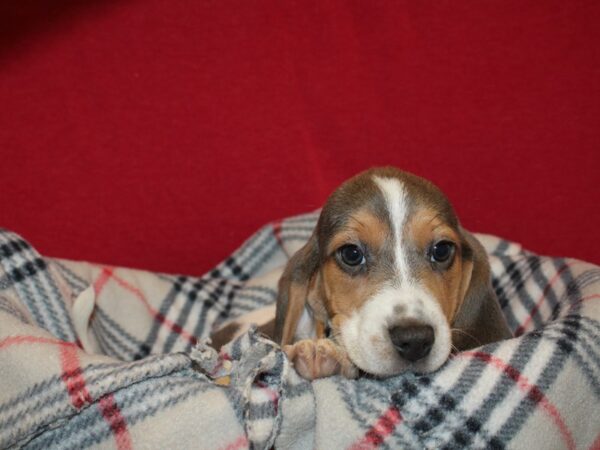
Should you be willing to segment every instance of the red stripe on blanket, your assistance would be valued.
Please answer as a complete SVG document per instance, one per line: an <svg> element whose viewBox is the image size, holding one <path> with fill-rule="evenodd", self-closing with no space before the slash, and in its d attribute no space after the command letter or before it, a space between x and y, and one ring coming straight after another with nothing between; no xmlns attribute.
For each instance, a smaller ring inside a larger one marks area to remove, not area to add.
<svg viewBox="0 0 600 450"><path fill-rule="evenodd" d="M74 347L78 347L75 343L63 341L56 339L42 337L23 335L17 335L8 337L0 341L0 349L6 348L14 345L25 344L47 344L61 346Z"/></svg>
<svg viewBox="0 0 600 450"><path fill-rule="evenodd" d="M86 386L76 347L72 346L67 347L63 346L60 353L62 368L62 378L65 384L73 405L78 409L93 402L93 400ZM100 399L98 403L99 408L103 417L108 423L115 437L118 450L128 450L132 448L131 439L124 419L116 403L112 394L108 394Z"/></svg>
<svg viewBox="0 0 600 450"><path fill-rule="evenodd" d="M266 394L273 405L274 411L276 415L278 413L279 401L279 396L278 392L271 388L265 383L263 382L258 381L257 380L256 385L262 389L265 394Z"/></svg>
<svg viewBox="0 0 600 450"><path fill-rule="evenodd" d="M600 450L600 435L599 433L596 439L592 445L589 449L590 450Z"/></svg>
<svg viewBox="0 0 600 450"><path fill-rule="evenodd" d="M221 450L236 450L249 447L249 443L246 436L244 435L245 436L241 436L233 442L220 449Z"/></svg>
<svg viewBox="0 0 600 450"><path fill-rule="evenodd" d="M68 347L62 346L60 349L60 357L62 369L61 377L69 394L72 403L75 408L80 409L87 404L91 403L92 399L87 389L80 365L76 347L72 346Z"/></svg>
<svg viewBox="0 0 600 450"><path fill-rule="evenodd" d="M527 317L517 329L516 328L515 335L517 337L523 334L529 325L533 318L533 317L538 311L541 306L544 302L549 291L556 282L560 277L563 272L570 267L579 263L582 261L572 261L562 266L548 283L539 299Z"/></svg>
<svg viewBox="0 0 600 450"><path fill-rule="evenodd" d="M399 410L394 406L390 406L371 428L366 433L364 437L349 448L352 450L364 450L376 448L382 444L387 436L389 436L402 421L402 417Z"/></svg>
<svg viewBox="0 0 600 450"><path fill-rule="evenodd" d="M273 229L273 233L280 247L283 248L283 242L281 234L282 230L282 222L280 221L274 221L272 225Z"/></svg>
<svg viewBox="0 0 600 450"><path fill-rule="evenodd" d="M97 296L108 280L109 278L115 281L120 286L128 291L141 301L152 316L163 325L170 329L187 340L193 345L195 345L197 341L196 337L185 330L179 325L170 320L152 306L151 305L140 290L115 274L112 268L105 267L94 284L95 289L99 288L101 290L96 290Z"/></svg>
<svg viewBox="0 0 600 450"><path fill-rule="evenodd" d="M585 296L581 298L571 305L571 308L575 308L576 307L582 303L593 299L600 299L600 294L591 294L593 295Z"/></svg>
<svg viewBox="0 0 600 450"><path fill-rule="evenodd" d="M61 378L64 382L74 408L81 409L84 405L94 402L86 386L79 360L77 344L54 339L34 336L22 335L20 336L11 336L0 341L0 350L6 348L16 345L23 344L46 344L55 345L60 347L60 358L62 370ZM120 450L127 450L132 448L131 439L127 430L126 423L117 406L112 395L112 393L100 399L99 407L104 418L109 424L115 435L117 446Z"/></svg>
<svg viewBox="0 0 600 450"><path fill-rule="evenodd" d="M100 293L112 275L114 270L113 268L105 267L104 267L101 272L97 279L94 281L93 285L96 296Z"/></svg>
<svg viewBox="0 0 600 450"><path fill-rule="evenodd" d="M119 409L115 401L113 394L108 394L100 399L99 403L99 407L103 417L108 423L115 437L118 450L128 450L133 448L130 434L129 433L126 422Z"/></svg>
<svg viewBox="0 0 600 450"><path fill-rule="evenodd" d="M471 357L481 360L502 371L507 376L514 381L519 388L537 405L540 405L545 412L549 415L557 427L565 442L568 449L573 450L576 448L572 434L557 409L548 399L541 390L516 369L499 358L490 354L482 352L464 352L456 355L456 357Z"/></svg>

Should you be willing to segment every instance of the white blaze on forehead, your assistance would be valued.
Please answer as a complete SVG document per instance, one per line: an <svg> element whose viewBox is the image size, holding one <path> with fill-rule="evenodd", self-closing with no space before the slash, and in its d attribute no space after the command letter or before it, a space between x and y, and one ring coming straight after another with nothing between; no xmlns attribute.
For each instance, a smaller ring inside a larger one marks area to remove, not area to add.
<svg viewBox="0 0 600 450"><path fill-rule="evenodd" d="M396 268L401 279L405 281L409 280L408 265L404 257L402 234L408 215L408 196L400 180L393 178L374 176L374 181L381 191L384 197L389 215L393 234L395 242L395 247L394 252Z"/></svg>

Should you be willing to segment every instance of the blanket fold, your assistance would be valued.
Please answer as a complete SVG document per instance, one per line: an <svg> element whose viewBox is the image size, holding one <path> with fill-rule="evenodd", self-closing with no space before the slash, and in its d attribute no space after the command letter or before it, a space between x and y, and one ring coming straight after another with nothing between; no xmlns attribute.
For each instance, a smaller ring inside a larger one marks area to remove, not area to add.
<svg viewBox="0 0 600 450"><path fill-rule="evenodd" d="M275 302L277 281L288 257L308 240L317 219L317 212L266 225L223 262L201 277L171 275L42 257L25 239L7 230L0 233L0 448L200 448L204 449L333 448L543 448L600 449L600 273L599 267L578 260L542 257L522 249L519 245L492 236L478 235L490 257L494 288L515 338L457 354L439 370L426 376L409 373L383 380L364 378L349 381L338 376L311 382L299 378L280 349L253 329L216 353L204 340L218 324Z"/></svg>

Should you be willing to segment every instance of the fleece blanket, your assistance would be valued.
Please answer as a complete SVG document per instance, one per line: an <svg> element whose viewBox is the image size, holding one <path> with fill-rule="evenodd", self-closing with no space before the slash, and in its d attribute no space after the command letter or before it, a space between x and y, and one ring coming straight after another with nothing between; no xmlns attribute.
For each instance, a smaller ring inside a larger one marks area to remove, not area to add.
<svg viewBox="0 0 600 450"><path fill-rule="evenodd" d="M168 275L43 257L20 236L8 231L0 232L0 448L106 448L129 449L141 448L258 449L281 448L420 449L505 448L600 449L600 268L578 260L537 256L515 244L492 236L478 235L489 254L493 272L493 284L515 338L457 354L435 373L424 375L409 373L383 380L365 378L352 381L336 377L309 382L299 378L279 348L252 329L217 353L203 341L218 324L275 302L277 280L288 257L306 241L318 218L315 212L264 226L230 257L202 277Z"/></svg>

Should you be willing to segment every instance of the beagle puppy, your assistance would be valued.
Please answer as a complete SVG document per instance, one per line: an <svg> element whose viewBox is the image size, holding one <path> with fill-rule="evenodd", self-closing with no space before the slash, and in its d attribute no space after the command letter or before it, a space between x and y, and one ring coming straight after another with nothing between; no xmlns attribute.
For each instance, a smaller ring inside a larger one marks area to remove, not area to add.
<svg viewBox="0 0 600 450"><path fill-rule="evenodd" d="M354 379L361 372L386 378L408 370L424 373L437 370L453 352L512 337L490 283L490 270L486 254L480 243L462 228L452 206L442 192L430 182L409 173L389 167L368 170L343 183L329 198L322 210L315 229L308 242L290 259L280 280L273 337L283 348L299 374L308 380L339 374Z"/></svg>

